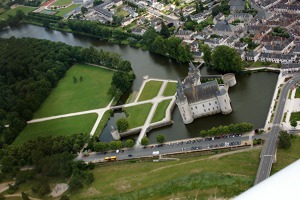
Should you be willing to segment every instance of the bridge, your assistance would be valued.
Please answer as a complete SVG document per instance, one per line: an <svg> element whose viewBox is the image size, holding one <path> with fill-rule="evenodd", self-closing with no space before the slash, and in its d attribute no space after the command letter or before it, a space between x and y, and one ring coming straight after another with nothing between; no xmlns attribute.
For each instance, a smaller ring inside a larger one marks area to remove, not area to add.
<svg viewBox="0 0 300 200"><path fill-rule="evenodd" d="M255 181L255 185L261 182L266 179L270 176L271 169L272 167L272 163L276 162L277 140L278 134L280 130L280 124L282 120L283 116L286 99L288 95L289 91L294 85L296 82L300 81L300 75L297 75L297 76L293 78L287 83L283 86L279 99L277 103L277 107L275 112L274 114L274 118L273 125L265 141L265 144L261 153L261 158Z"/></svg>

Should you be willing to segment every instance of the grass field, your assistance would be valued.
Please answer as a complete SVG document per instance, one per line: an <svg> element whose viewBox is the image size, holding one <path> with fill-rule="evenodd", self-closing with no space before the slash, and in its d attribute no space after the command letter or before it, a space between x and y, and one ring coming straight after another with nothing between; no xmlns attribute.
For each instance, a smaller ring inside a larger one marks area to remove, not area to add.
<svg viewBox="0 0 300 200"><path fill-rule="evenodd" d="M286 150L287 149L278 149L277 154L277 163L273 164L271 174L273 174L284 168L290 164L294 162L300 158L300 150L299 152L300 146L300 137L298 136L291 140L292 144L290 148Z"/></svg>
<svg viewBox="0 0 300 200"><path fill-rule="evenodd" d="M111 81L113 72L108 70L92 66L85 65L81 64L76 64L69 69L66 74L64 78L59 81L57 86L42 105L39 110L35 113L34 118L38 118L69 113L99 108L107 106L112 98L107 92L110 86ZM78 83L74 83L73 77L76 77ZM83 81L80 81L80 76L82 76Z"/></svg>
<svg viewBox="0 0 300 200"><path fill-rule="evenodd" d="M151 103L146 103L148 104L145 104L134 106L129 107L125 108L125 111L128 117L127 118L129 125L128 129L129 129L141 126L144 124L151 109L152 105Z"/></svg>
<svg viewBox="0 0 300 200"><path fill-rule="evenodd" d="M159 81L148 81L145 85L141 94L138 100L138 101L142 101L151 99L157 96L158 93L160 89L163 82Z"/></svg>
<svg viewBox="0 0 300 200"><path fill-rule="evenodd" d="M91 199L177 199L188 199L185 197L189 196L189 199L207 199L210 197L229 198L239 194L253 185L258 167L260 150L255 149L247 152L242 152L230 155L208 159L208 156L201 156L186 158L182 158L178 161L162 162L158 163L148 162L143 162L119 164L107 166L97 167L93 170L95 180L91 186L84 189L78 193L73 193L70 198L73 199L82 199L86 198Z"/></svg>
<svg viewBox="0 0 300 200"><path fill-rule="evenodd" d="M60 11L56 14L55 15L63 17L70 12L81 5L77 4L72 4L72 5L66 8L58 9L55 11Z"/></svg>
<svg viewBox="0 0 300 200"><path fill-rule="evenodd" d="M300 98L300 88L298 87L297 87L295 95L295 98Z"/></svg>
<svg viewBox="0 0 300 200"><path fill-rule="evenodd" d="M152 119L151 123L153 123L159 121L160 121L165 118L165 114L166 110L169 105L171 101L172 100L165 100L159 103Z"/></svg>
<svg viewBox="0 0 300 200"><path fill-rule="evenodd" d="M300 112L292 112L291 114L290 121L296 120L294 121L300 121Z"/></svg>
<svg viewBox="0 0 300 200"><path fill-rule="evenodd" d="M131 14L126 11L122 9L121 9L117 10L117 11L114 15L119 17L123 16L121 17L126 17L130 15L128 14Z"/></svg>
<svg viewBox="0 0 300 200"><path fill-rule="evenodd" d="M71 117L63 118L52 120L36 123L27 124L27 125L22 131L16 139L13 144L20 144L26 141L35 139L39 137L47 136L70 135L74 134L75 133L87 133L89 134L97 118L97 114L87 114L85 115L75 116Z"/></svg>
<svg viewBox="0 0 300 200"><path fill-rule="evenodd" d="M278 68L279 66L280 68L280 64L276 63L268 62L266 62L257 61L253 63L250 67L251 68L257 67L261 67L265 66Z"/></svg>
<svg viewBox="0 0 300 200"><path fill-rule="evenodd" d="M68 5L72 3L72 0L58 0L51 5L53 6L59 6Z"/></svg>
<svg viewBox="0 0 300 200"><path fill-rule="evenodd" d="M163 96L171 96L175 95L177 87L177 83L169 82L166 87L163 93Z"/></svg>
<svg viewBox="0 0 300 200"><path fill-rule="evenodd" d="M35 7L21 6L18 7L13 9L8 10L0 15L0 19L6 20L6 18L7 20L9 15L14 16L16 15L17 10L21 10L22 11L26 14L36 9Z"/></svg>

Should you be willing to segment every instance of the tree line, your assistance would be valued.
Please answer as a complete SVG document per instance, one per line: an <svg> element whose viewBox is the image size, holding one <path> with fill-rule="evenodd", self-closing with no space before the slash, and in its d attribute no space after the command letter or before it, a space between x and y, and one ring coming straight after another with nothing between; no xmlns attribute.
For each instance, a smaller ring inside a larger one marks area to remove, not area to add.
<svg viewBox="0 0 300 200"><path fill-rule="evenodd" d="M248 132L253 130L253 124L249 123L242 122L244 123L233 124L226 126L224 126L214 127L208 130L202 130L200 131L200 135L203 137L210 136L221 135L225 134L240 133Z"/></svg>
<svg viewBox="0 0 300 200"><path fill-rule="evenodd" d="M8 26L12 26L18 23L25 17L25 13L23 11L19 10L18 11L17 9L16 14L15 16L10 15L9 14L8 19L4 20L0 20L0 31L3 27L4 28Z"/></svg>
<svg viewBox="0 0 300 200"><path fill-rule="evenodd" d="M115 84L111 84L123 92L130 87L130 83L134 78L134 74L132 70L130 62L121 59L119 55L114 53L106 52L102 50L98 51L94 48L89 48L73 47L60 42L55 43L50 41L28 38L17 39L13 37L9 39L0 39L0 104L0 134L4 134L4 142L8 144L12 143L19 133L25 126L27 121L33 117L33 113L37 110L49 94L52 88L56 86L58 80L62 78L67 70L76 62L86 62L101 65L110 68L119 70L114 77L118 76L118 74L122 74L121 82L125 85Z"/></svg>
<svg viewBox="0 0 300 200"><path fill-rule="evenodd" d="M0 151L1 169L2 173L0 178L2 179L6 177L9 178L16 177L16 182L14 186L9 188L11 193L18 189L18 186L29 180L36 180L36 184L32 186L31 190L39 196L43 196L50 192L49 179L57 177L69 179L69 185L71 190L77 190L83 187L83 185L92 183L94 179L93 175L87 170L93 168L93 166L87 165L80 161L74 161L74 154L78 152L89 139L89 135L80 133L69 136L57 136L41 137L33 141L29 141L18 146L6 146ZM20 171L20 167L28 165L33 166L33 170L26 172Z"/></svg>

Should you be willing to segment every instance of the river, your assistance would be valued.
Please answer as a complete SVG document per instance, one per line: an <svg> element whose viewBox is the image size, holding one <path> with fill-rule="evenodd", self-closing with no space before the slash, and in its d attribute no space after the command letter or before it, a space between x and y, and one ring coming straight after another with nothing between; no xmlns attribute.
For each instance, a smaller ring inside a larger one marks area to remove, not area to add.
<svg viewBox="0 0 300 200"><path fill-rule="evenodd" d="M256 129L264 126L268 111L270 106L278 75L277 73L267 72L260 72L253 74L236 76L237 84L233 87L229 89L229 94L232 101L233 112L228 115L219 114L195 120L192 124L186 125L183 124L179 111L176 106L172 114L173 125L151 131L148 135L151 142L155 142L155 138L157 134L164 134L167 140L174 140L199 136L200 130L211 128L215 126L231 124L242 122L249 122L254 124ZM13 28L8 28L0 31L0 37L7 38L12 36L19 37L29 37L63 42L67 44L75 46L88 47L92 46L98 49L102 49L106 51L119 53L123 59L129 60L136 75L136 79L133 83L131 90L138 90L142 82L144 75L148 75L153 78L174 79L183 78L187 76L188 64L179 64L172 60L143 50L125 45L119 45L110 43L96 39L64 32L50 30L46 30L42 27L25 24L21 24ZM108 128L105 128L101 139L106 142L111 139ZM201 69L201 74L219 74L216 72L205 67Z"/></svg>

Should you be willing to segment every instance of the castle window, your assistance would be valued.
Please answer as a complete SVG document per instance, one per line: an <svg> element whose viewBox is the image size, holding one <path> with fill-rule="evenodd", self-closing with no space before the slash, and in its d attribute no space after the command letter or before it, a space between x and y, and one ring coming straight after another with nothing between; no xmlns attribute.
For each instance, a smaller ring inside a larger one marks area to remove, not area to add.
<svg viewBox="0 0 300 200"><path fill-rule="evenodd" d="M215 101L215 104L217 104L217 101Z"/></svg>
<svg viewBox="0 0 300 200"><path fill-rule="evenodd" d="M226 110L226 107L225 108Z"/></svg>
<svg viewBox="0 0 300 200"><path fill-rule="evenodd" d="M204 109L204 112L206 112L206 109Z"/></svg>
<svg viewBox="0 0 300 200"><path fill-rule="evenodd" d="M193 111L193 116L195 114Z"/></svg>
<svg viewBox="0 0 300 200"><path fill-rule="evenodd" d="M197 109L197 106L194 107Z"/></svg>
<svg viewBox="0 0 300 200"><path fill-rule="evenodd" d="M226 102L226 99L223 100Z"/></svg>
<svg viewBox="0 0 300 200"><path fill-rule="evenodd" d="M211 105L211 103L208 104Z"/></svg>
<svg viewBox="0 0 300 200"><path fill-rule="evenodd" d="M191 107L191 110L193 110L193 107Z"/></svg>
<svg viewBox="0 0 300 200"><path fill-rule="evenodd" d="M218 107L217 105L217 109L220 109Z"/></svg>
<svg viewBox="0 0 300 200"><path fill-rule="evenodd" d="M202 103L203 107L205 107L204 103L203 105Z"/></svg>
<svg viewBox="0 0 300 200"><path fill-rule="evenodd" d="M208 111L210 111L210 108L208 108Z"/></svg>
<svg viewBox="0 0 300 200"><path fill-rule="evenodd" d="M214 111L214 106L213 109Z"/></svg>

